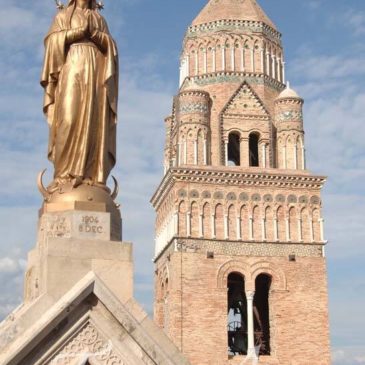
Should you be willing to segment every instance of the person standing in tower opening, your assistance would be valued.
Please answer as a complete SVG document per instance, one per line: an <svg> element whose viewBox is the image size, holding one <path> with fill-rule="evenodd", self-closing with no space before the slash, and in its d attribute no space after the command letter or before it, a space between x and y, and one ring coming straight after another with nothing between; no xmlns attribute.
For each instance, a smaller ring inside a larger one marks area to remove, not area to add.
<svg viewBox="0 0 365 365"><path fill-rule="evenodd" d="M69 182L74 188L83 183L106 187L106 181L116 162L116 126L118 91L118 53L116 44L110 35L106 21L98 11L101 6L94 0L70 0L67 6L57 14L45 39L45 54L41 80L41 84L44 89L44 102L43 109L50 127L48 158L54 165L54 180L47 189L50 194Z"/></svg>

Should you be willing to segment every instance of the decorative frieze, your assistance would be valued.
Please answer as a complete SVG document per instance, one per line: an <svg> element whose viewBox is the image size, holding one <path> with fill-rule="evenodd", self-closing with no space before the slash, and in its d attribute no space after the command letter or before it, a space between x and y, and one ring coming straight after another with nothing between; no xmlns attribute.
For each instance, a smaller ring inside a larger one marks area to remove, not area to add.
<svg viewBox="0 0 365 365"><path fill-rule="evenodd" d="M209 109L208 105L207 104L199 103L192 103L190 104L184 104L180 106L179 111L180 114L203 113L204 114L208 113Z"/></svg>
<svg viewBox="0 0 365 365"><path fill-rule="evenodd" d="M254 34L256 35L260 33L272 41L281 46L281 33L275 30L262 22L249 21L243 20L220 20L212 22L189 27L186 34L185 38L187 39L207 36L219 32L237 32L245 34Z"/></svg>
<svg viewBox="0 0 365 365"><path fill-rule="evenodd" d="M241 83L245 81L250 84L260 85L264 85L270 87L279 92L285 89L285 85L269 76L261 74L260 75L256 75L252 73L227 71L225 72L218 72L207 74L195 76L188 77L186 78L182 88L189 87L197 87L209 85L213 84L226 83Z"/></svg>
<svg viewBox="0 0 365 365"><path fill-rule="evenodd" d="M303 121L303 114L302 112L294 111L286 111L277 115L277 121L280 122L299 121Z"/></svg>

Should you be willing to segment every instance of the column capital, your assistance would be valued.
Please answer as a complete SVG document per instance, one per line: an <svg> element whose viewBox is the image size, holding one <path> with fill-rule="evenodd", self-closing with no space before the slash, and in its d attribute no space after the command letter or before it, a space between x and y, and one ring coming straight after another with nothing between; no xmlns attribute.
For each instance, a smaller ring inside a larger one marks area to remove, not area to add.
<svg viewBox="0 0 365 365"><path fill-rule="evenodd" d="M253 301L251 300L253 300L255 295L255 291L246 291L246 296L247 300Z"/></svg>

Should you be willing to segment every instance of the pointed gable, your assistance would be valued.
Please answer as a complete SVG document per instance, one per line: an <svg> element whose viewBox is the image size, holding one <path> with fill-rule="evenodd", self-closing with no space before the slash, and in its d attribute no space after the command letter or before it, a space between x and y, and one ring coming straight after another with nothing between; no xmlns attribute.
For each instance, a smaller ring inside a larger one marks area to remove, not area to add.
<svg viewBox="0 0 365 365"><path fill-rule="evenodd" d="M247 117L251 119L269 119L269 115L262 102L255 92L251 88L246 82L244 82L230 100L227 104L223 112L223 116L242 116Z"/></svg>

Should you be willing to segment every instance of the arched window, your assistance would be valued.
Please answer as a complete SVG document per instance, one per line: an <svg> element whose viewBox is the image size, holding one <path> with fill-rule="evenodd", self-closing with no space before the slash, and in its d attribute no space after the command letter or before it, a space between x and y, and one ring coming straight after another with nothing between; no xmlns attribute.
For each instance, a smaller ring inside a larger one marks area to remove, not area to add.
<svg viewBox="0 0 365 365"><path fill-rule="evenodd" d="M249 137L249 158L250 166L254 167L258 167L259 165L259 145L258 147L259 141L259 135L256 133L251 133Z"/></svg>
<svg viewBox="0 0 365 365"><path fill-rule="evenodd" d="M231 273L228 277L227 290L228 288L228 305L227 309L228 313L228 324L227 328L228 336L228 353L230 356L241 355L246 355L247 353L248 340L247 335L247 303L245 291L245 281L243 276L238 273Z"/></svg>
<svg viewBox="0 0 365 365"><path fill-rule="evenodd" d="M228 162L229 166L240 166L240 136L236 133L232 133L229 135L228 150Z"/></svg>
<svg viewBox="0 0 365 365"><path fill-rule="evenodd" d="M261 274L256 278L255 285L256 289L255 293L254 302L254 321L255 347L259 347L259 355L270 355L271 350L270 347L270 324L269 301L269 294L271 283L271 277L265 274Z"/></svg>

